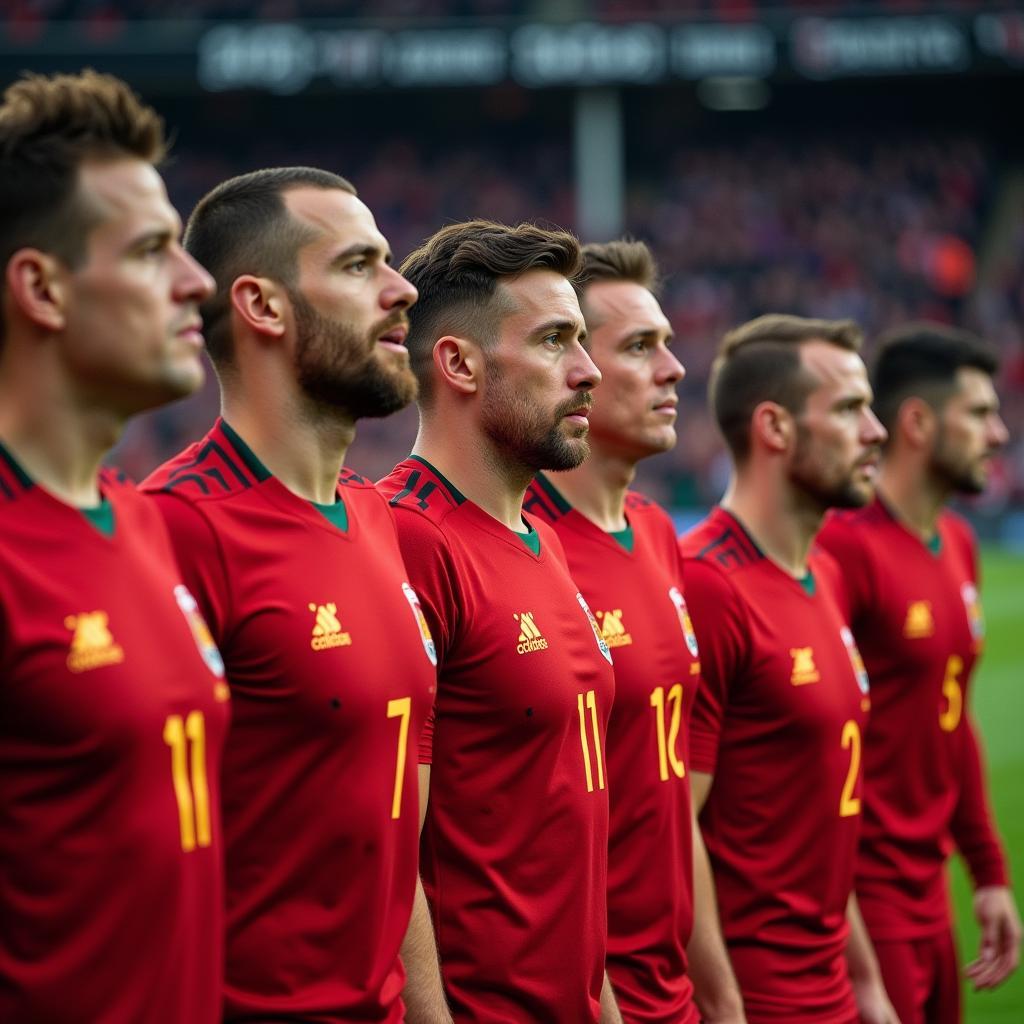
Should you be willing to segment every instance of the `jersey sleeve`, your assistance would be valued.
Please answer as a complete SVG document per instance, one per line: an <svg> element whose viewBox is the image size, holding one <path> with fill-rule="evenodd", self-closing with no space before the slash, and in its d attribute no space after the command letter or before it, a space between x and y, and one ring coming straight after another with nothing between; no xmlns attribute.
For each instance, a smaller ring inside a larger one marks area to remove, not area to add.
<svg viewBox="0 0 1024 1024"><path fill-rule="evenodd" d="M219 647L224 651L228 646L232 617L228 567L220 541L204 515L189 501L167 492L151 492L146 496L159 510L167 529L175 558L184 582L198 603L200 610Z"/></svg>
<svg viewBox="0 0 1024 1024"><path fill-rule="evenodd" d="M871 607L873 599L869 560L867 553L857 534L855 525L845 519L832 514L816 537L816 544L825 550L836 562L839 570L835 575L837 585L834 589L835 598L847 623L854 625L865 611Z"/></svg>
<svg viewBox="0 0 1024 1024"><path fill-rule="evenodd" d="M741 602L726 578L716 569L698 560L685 560L684 565L684 582L687 605L692 619L700 653L702 682L695 696L690 727L690 760L696 770L713 775L716 766L718 747L731 689L744 670L746 659L745 637L749 632Z"/></svg>
<svg viewBox="0 0 1024 1024"><path fill-rule="evenodd" d="M963 721L962 739L961 790L950 826L953 838L970 871L975 887L1010 884L1006 858L995 827L993 815L988 800L982 752L971 714L965 713Z"/></svg>
<svg viewBox="0 0 1024 1024"><path fill-rule="evenodd" d="M394 505L393 513L401 551L410 583L417 594L437 649L438 671L442 672L447 652L459 627L461 600L453 559L447 540L439 528L417 512ZM435 712L433 707L428 715L420 737L419 762L428 766L432 761L432 747Z"/></svg>

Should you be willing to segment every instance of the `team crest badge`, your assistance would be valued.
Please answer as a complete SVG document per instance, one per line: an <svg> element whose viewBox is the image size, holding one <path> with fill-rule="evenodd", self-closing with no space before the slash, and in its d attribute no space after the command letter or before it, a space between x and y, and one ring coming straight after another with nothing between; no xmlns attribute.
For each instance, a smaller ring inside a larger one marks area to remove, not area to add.
<svg viewBox="0 0 1024 1024"><path fill-rule="evenodd" d="M848 627L843 626L840 631L840 635L849 657L857 682L862 694L867 695L870 689L869 678L861 655L857 647L852 633Z"/></svg>
<svg viewBox="0 0 1024 1024"><path fill-rule="evenodd" d="M609 647L603 636L596 620L587 603L581 593L577 592L576 597L581 607L586 615L591 626L599 649L606 660L609 664L613 663L611 652Z"/></svg>
<svg viewBox="0 0 1024 1024"><path fill-rule="evenodd" d="M402 591L411 609L419 630L421 639L426 655L433 666L437 667L437 657L436 646L434 642L426 619L416 592L407 582L402 582Z"/></svg>
<svg viewBox="0 0 1024 1024"><path fill-rule="evenodd" d="M225 673L224 662L195 599L185 585L179 584L174 587L174 597L188 624L200 654L210 670L216 677L223 678Z"/></svg>
<svg viewBox="0 0 1024 1024"><path fill-rule="evenodd" d="M976 648L980 646L985 634L985 624L978 592L975 586L969 582L964 582L961 587L961 596L967 613L970 629Z"/></svg>
<svg viewBox="0 0 1024 1024"><path fill-rule="evenodd" d="M675 585L669 589L669 596L675 607L679 621L685 640L687 648L693 658L698 657L698 646L697 639L682 592Z"/></svg>

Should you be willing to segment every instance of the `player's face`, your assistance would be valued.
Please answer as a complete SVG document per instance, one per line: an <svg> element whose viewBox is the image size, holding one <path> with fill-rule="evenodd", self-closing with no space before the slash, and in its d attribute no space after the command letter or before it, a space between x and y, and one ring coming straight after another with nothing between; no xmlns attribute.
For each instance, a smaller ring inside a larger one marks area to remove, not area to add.
<svg viewBox="0 0 1024 1024"><path fill-rule="evenodd" d="M671 449L676 443L677 398L674 390L686 372L669 348L673 335L671 327L654 295L640 284L626 281L601 281L587 287L584 304L588 323L589 352L602 373L602 386L590 416L590 443L604 452L617 455L631 462Z"/></svg>
<svg viewBox="0 0 1024 1024"><path fill-rule="evenodd" d="M586 334L577 297L569 281L551 270L534 270L500 286L513 309L501 321L498 338L485 351L485 375L480 427L507 460L533 471L544 469L562 470L577 467L589 453L587 438L592 397L589 391L601 381L601 375L582 344Z"/></svg>
<svg viewBox="0 0 1024 1024"><path fill-rule="evenodd" d="M368 208L356 197L342 190L300 187L285 194L285 202L291 214L315 232L315 238L299 249L297 286L289 293L295 320L295 359L298 382L309 396L356 418L385 416L409 404L417 395L417 382L411 370L405 342L408 331L408 309L417 299L416 289L390 266L391 254L386 240L380 233Z"/></svg>
<svg viewBox="0 0 1024 1024"><path fill-rule="evenodd" d="M84 164L79 175L80 200L97 215L98 223L88 235L85 261L79 268L66 271L66 366L84 400L126 416L189 394L201 385L205 374L200 359L203 343L198 305L213 292L213 280L180 246L181 221L170 204L160 174L149 164L134 157Z"/></svg>
<svg viewBox="0 0 1024 1024"><path fill-rule="evenodd" d="M864 364L858 354L822 341L811 341L801 346L802 365L820 382L807 398L805 408L796 418L797 434L789 468L790 482L818 502L823 507L859 507L870 501L874 494L880 447L887 433L870 408L872 394Z"/></svg>
<svg viewBox="0 0 1024 1024"><path fill-rule="evenodd" d="M979 369L962 366L957 372L957 389L941 409L935 443L931 457L931 471L953 490L967 494L979 494L986 488L992 455L1008 441L1008 432L999 412L999 402L991 377Z"/></svg>

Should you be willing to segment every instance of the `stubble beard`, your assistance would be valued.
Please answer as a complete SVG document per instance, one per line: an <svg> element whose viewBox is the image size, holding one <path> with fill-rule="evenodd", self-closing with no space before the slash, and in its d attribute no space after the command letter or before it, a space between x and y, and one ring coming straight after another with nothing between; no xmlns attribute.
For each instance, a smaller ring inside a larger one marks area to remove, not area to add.
<svg viewBox="0 0 1024 1024"><path fill-rule="evenodd" d="M571 411L590 401L589 393L582 393L560 404L550 418L534 405L528 404L528 399L508 385L503 375L493 365L488 364L488 386L482 409L482 429L506 461L517 464L533 472L544 470L562 471L577 468L591 452L585 434L575 438L565 436L562 418Z"/></svg>
<svg viewBox="0 0 1024 1024"><path fill-rule="evenodd" d="M377 339L391 327L406 320L403 312L394 314L374 326L368 335L362 335L344 322L324 316L298 293L290 293L296 320L297 342L295 361L297 381L305 394L319 404L347 413L352 419L385 417L407 406L417 396L417 382L408 364L387 367L378 356Z"/></svg>
<svg viewBox="0 0 1024 1024"><path fill-rule="evenodd" d="M790 472L790 480L801 490L816 501L823 509L832 508L846 509L865 507L871 500L875 491L866 485L859 485L852 476L858 467L854 466L841 478L829 479L819 459L815 458L811 436L804 426L798 424L796 449Z"/></svg>

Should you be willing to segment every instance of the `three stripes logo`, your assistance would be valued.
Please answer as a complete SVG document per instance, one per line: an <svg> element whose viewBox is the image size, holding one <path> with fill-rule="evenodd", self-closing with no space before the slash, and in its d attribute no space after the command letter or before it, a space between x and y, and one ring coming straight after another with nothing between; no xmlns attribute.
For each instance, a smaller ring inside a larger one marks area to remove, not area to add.
<svg viewBox="0 0 1024 1024"><path fill-rule="evenodd" d="M930 637L934 634L934 621L932 613L931 602L926 600L911 601L907 609L903 632L904 637L910 639L918 639Z"/></svg>
<svg viewBox="0 0 1024 1024"><path fill-rule="evenodd" d="M351 634L342 630L341 624L337 616L337 605L333 601L322 605L308 603L308 610L315 613L315 623L312 629L310 645L314 652L352 645Z"/></svg>
<svg viewBox="0 0 1024 1024"><path fill-rule="evenodd" d="M120 644L116 643L109 627L109 617L105 611L97 610L67 616L64 621L65 628L74 631L66 661L68 668L73 672L78 673L124 662L124 651Z"/></svg>
<svg viewBox="0 0 1024 1024"><path fill-rule="evenodd" d="M790 648L789 652L792 659L791 685L796 686L805 685L818 682L820 678L820 674L815 664L813 647Z"/></svg>
<svg viewBox="0 0 1024 1024"><path fill-rule="evenodd" d="M516 650L520 655L548 649L548 642L543 636L536 624L532 612L524 612L522 613L513 613L513 618L519 623L520 629Z"/></svg>
<svg viewBox="0 0 1024 1024"><path fill-rule="evenodd" d="M601 634L610 649L630 645L634 642L631 635L622 623L622 609L615 609L606 611L596 611L595 615L601 627Z"/></svg>

